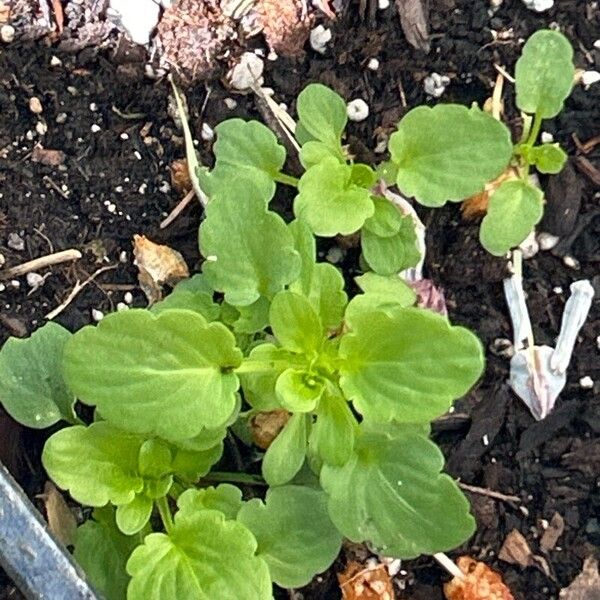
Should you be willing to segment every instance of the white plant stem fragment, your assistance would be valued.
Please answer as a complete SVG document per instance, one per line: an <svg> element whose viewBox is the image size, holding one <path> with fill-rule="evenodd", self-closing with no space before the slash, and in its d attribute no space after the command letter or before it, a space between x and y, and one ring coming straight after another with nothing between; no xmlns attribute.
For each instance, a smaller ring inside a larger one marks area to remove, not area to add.
<svg viewBox="0 0 600 600"><path fill-rule="evenodd" d="M442 553L437 553L433 555L433 556L443 568L447 570L452 576L460 579L464 579L465 577L463 573L456 564L446 554Z"/></svg>

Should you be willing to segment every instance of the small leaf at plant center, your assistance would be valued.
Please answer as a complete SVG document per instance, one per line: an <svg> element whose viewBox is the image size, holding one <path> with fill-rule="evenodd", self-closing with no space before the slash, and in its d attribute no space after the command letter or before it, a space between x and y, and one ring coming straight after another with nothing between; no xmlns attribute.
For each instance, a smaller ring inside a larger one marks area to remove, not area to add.
<svg viewBox="0 0 600 600"><path fill-rule="evenodd" d="M276 392L280 399L283 407L292 412L310 412L314 410L324 391L325 387L325 383L323 379L319 377L297 369L286 369L278 378L276 384Z"/></svg>

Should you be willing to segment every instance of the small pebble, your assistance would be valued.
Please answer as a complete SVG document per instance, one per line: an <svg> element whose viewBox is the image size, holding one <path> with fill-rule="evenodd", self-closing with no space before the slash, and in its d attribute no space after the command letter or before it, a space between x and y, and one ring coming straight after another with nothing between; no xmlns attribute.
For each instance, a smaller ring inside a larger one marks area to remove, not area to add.
<svg viewBox="0 0 600 600"><path fill-rule="evenodd" d="M544 131L541 134L540 138L542 143L553 143L554 141L554 137L551 133Z"/></svg>
<svg viewBox="0 0 600 600"><path fill-rule="evenodd" d="M10 285L15 289L19 289L21 285L19 280L18 280L15 279L10 281Z"/></svg>
<svg viewBox="0 0 600 600"><path fill-rule="evenodd" d="M593 84L600 81L600 72L592 70L588 71L584 71L581 76L581 83L587 88Z"/></svg>
<svg viewBox="0 0 600 600"><path fill-rule="evenodd" d="M326 256L326 260L331 263L336 264L342 261L343 257L343 251L338 246L334 246L330 248Z"/></svg>
<svg viewBox="0 0 600 600"><path fill-rule="evenodd" d="M101 311L97 309L93 308L91 312L92 319L96 322L100 322L104 317L104 313Z"/></svg>
<svg viewBox="0 0 600 600"><path fill-rule="evenodd" d="M1 252L0 255L0 268L3 267L6 261L6 260L3 254Z"/></svg>
<svg viewBox="0 0 600 600"><path fill-rule="evenodd" d="M545 232L540 232L537 236L537 240L539 247L542 251L547 251L555 247L561 237Z"/></svg>
<svg viewBox="0 0 600 600"><path fill-rule="evenodd" d="M43 107L40 100L36 97L34 96L29 99L29 110L33 113L38 115L42 113L43 111Z"/></svg>
<svg viewBox="0 0 600 600"><path fill-rule="evenodd" d="M126 304L131 305L133 302L133 296L131 292L126 292L124 295L124 301Z"/></svg>
<svg viewBox="0 0 600 600"><path fill-rule="evenodd" d="M524 261L533 257L538 253L539 249L539 245L535 235L535 231L532 231L527 237L524 241L519 244L519 249L521 250Z"/></svg>
<svg viewBox="0 0 600 600"><path fill-rule="evenodd" d="M46 134L48 129L48 128L47 124L43 121L38 121L36 124L35 128L38 135L42 136Z"/></svg>
<svg viewBox="0 0 600 600"><path fill-rule="evenodd" d="M489 438L487 434L484 434L482 437L482 442L485 447L489 446Z"/></svg>
<svg viewBox="0 0 600 600"><path fill-rule="evenodd" d="M95 102L91 102L93 103L90 103L89 108L90 111L95 112L98 110L98 107L96 103Z"/></svg>
<svg viewBox="0 0 600 600"><path fill-rule="evenodd" d="M538 12L543 12L548 10L554 6L554 0L523 0L524 5L531 10Z"/></svg>
<svg viewBox="0 0 600 600"><path fill-rule="evenodd" d="M553 292L558 295L562 294L564 290L563 289L561 286L556 286L553 288Z"/></svg>
<svg viewBox="0 0 600 600"><path fill-rule="evenodd" d="M425 93L432 97L437 98L441 97L450 81L449 77L438 74L438 73L433 72L423 80L423 84Z"/></svg>
<svg viewBox="0 0 600 600"><path fill-rule="evenodd" d="M52 56L50 60L50 66L54 67L58 67L62 65L62 61L56 56Z"/></svg>
<svg viewBox="0 0 600 600"><path fill-rule="evenodd" d="M1 41L8 44L14 41L15 35L15 31L14 27L8 24L4 24L0 29L0 37Z"/></svg>
<svg viewBox="0 0 600 600"><path fill-rule="evenodd" d="M384 10L390 7L390 0L378 0L378 9L380 10Z"/></svg>
<svg viewBox="0 0 600 600"><path fill-rule="evenodd" d="M321 54L325 54L327 48L327 44L331 41L332 37L332 33L330 29L326 28L322 25L319 25L310 31L310 44L313 49L317 52Z"/></svg>
<svg viewBox="0 0 600 600"><path fill-rule="evenodd" d="M363 121L368 118L369 114L369 107L367 103L362 99L357 99L350 101L347 105L347 114L349 119L354 122L359 122Z"/></svg>
<svg viewBox="0 0 600 600"><path fill-rule="evenodd" d="M379 69L380 63L378 59L376 58L372 58L368 61L367 68L373 71L377 71Z"/></svg>
<svg viewBox="0 0 600 600"><path fill-rule="evenodd" d="M43 276L35 272L31 272L26 275L26 279L28 286L32 288L36 288L40 287L43 283L45 279Z"/></svg>
<svg viewBox="0 0 600 600"><path fill-rule="evenodd" d="M14 233L9 233L7 243L8 247L13 250L21 252L25 249L25 242L18 234L13 232Z"/></svg>
<svg viewBox="0 0 600 600"><path fill-rule="evenodd" d="M275 61L278 59L278 55L275 51L271 50L267 56L267 60L271 61Z"/></svg>
<svg viewBox="0 0 600 600"><path fill-rule="evenodd" d="M585 376L581 378L580 377L579 384L582 389L592 389L594 386L594 382L590 376Z"/></svg>
<svg viewBox="0 0 600 600"><path fill-rule="evenodd" d="M238 63L229 71L227 78L231 87L236 90L241 91L249 90L252 86L256 85L261 86L264 82L263 78L264 64L263 60L253 52L244 52L240 58Z"/></svg>
<svg viewBox="0 0 600 600"><path fill-rule="evenodd" d="M55 119L55 120L57 124L62 124L66 122L67 118L67 114L63 112L62 112L58 114L57 115Z"/></svg>
<svg viewBox="0 0 600 600"><path fill-rule="evenodd" d="M596 345L599 351L600 351L600 334L596 339Z"/></svg>
<svg viewBox="0 0 600 600"><path fill-rule="evenodd" d="M124 264L128 262L128 256L126 251L121 251L119 255L119 262Z"/></svg>
<svg viewBox="0 0 600 600"><path fill-rule="evenodd" d="M164 194L168 194L170 192L171 188L169 182L165 181L161 182L161 183L158 188L160 192Z"/></svg>
<svg viewBox="0 0 600 600"><path fill-rule="evenodd" d="M224 99L224 102L226 106L229 110L234 110L237 106L238 105L237 101L231 98L228 97Z"/></svg>
<svg viewBox="0 0 600 600"><path fill-rule="evenodd" d="M211 126L207 123L203 123L202 125L201 132L201 138L205 141L212 141L214 138L214 131Z"/></svg>
<svg viewBox="0 0 600 600"><path fill-rule="evenodd" d="M596 49L600 49L600 39L597 40L593 43L595 44L593 44Z"/></svg>
<svg viewBox="0 0 600 600"><path fill-rule="evenodd" d="M107 206L107 208L108 212L113 213L115 213L116 209L116 205L113 203L109 203Z"/></svg>
<svg viewBox="0 0 600 600"><path fill-rule="evenodd" d="M129 139L129 135L125 132L124 132L120 134L120 139L124 140L128 140Z"/></svg>
<svg viewBox="0 0 600 600"><path fill-rule="evenodd" d="M581 267L579 261L572 256L568 255L567 255L563 257L563 263L568 267L577 270Z"/></svg>
<svg viewBox="0 0 600 600"><path fill-rule="evenodd" d="M0 292L6 291L5 290L6 288L4 284L2 283L0 283Z"/></svg>
<svg viewBox="0 0 600 600"><path fill-rule="evenodd" d="M96 124L92 124L91 128L90 128L93 133L97 133L102 130L100 126Z"/></svg>
<svg viewBox="0 0 600 600"><path fill-rule="evenodd" d="M495 355L503 358L510 359L514 354L514 346L510 339L504 338L497 338L491 343L490 347L490 351Z"/></svg>
<svg viewBox="0 0 600 600"><path fill-rule="evenodd" d="M126 303L122 302L118 302L120 303L117 303L116 308L118 312L121 312L129 309L129 307Z"/></svg>

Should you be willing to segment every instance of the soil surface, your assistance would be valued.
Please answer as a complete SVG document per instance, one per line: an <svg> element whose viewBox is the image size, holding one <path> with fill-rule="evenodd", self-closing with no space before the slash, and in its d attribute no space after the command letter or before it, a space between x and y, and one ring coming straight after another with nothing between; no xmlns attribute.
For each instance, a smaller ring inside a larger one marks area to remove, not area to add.
<svg viewBox="0 0 600 600"><path fill-rule="evenodd" d="M505 261L491 258L477 245L477 224L464 223L456 206L420 212L428 227L428 275L445 290L451 321L474 329L487 349L487 370L477 389L457 404L455 412L435 424L434 431L448 458L448 471L465 483L519 497L519 501L500 501L480 494L470 494L479 526L475 537L455 554L468 553L500 570L518 600L550 600L579 573L584 558L600 550L600 302L600 182L594 168L600 166L600 145L584 156L573 139L584 142L600 134L600 83L586 89L577 85L561 116L543 125L568 151L574 168L554 181L548 228L560 226L564 201L579 214L574 229L553 252L541 252L525 263L524 274L536 343L554 345L571 282L588 277L598 292L587 323L581 332L564 390L552 415L538 424L506 385L509 359L501 355L498 338L513 338L500 280L506 275ZM121 41L116 48L65 54L52 47L11 45L0 48L0 249L8 267L57 250L76 248L84 253L82 260L42 271L44 284L33 290L24 277L0 284L0 344L10 335L25 336L44 323L46 314L61 303L79 280L84 281L102 267L110 267L87 285L55 320L73 331L92 321L92 309L109 313L131 292L134 306L146 306L132 261L132 237L138 233L180 250L192 270L198 265L197 230L202 211L195 204L163 231L158 224L180 199L170 186L169 164L185 155L181 134L167 112L169 83L145 78L143 53ZM593 44L600 36L600 11L594 2L563 0L541 15L527 10L520 0L506 0L492 16L484 0L438 0L430 10L431 50L427 54L409 47L394 9L366 11L361 19L359 2L350 2L334 26L334 39L323 57L310 50L301 58L266 61L265 82L293 112L294 99L307 82L320 81L331 86L348 99L364 98L372 110L366 121L349 125L349 141L362 159L378 162L384 155L372 153L381 131L391 131L400 117L416 105L437 103L423 92L423 79L433 71L452 78L442 102L481 103L490 95L499 64L511 72L524 39L539 28L558 25L574 44L577 67L600 70L600 51ZM262 118L253 96L234 95L215 80L186 90L192 128L199 135L203 121L213 127L228 117ZM44 478L38 459L45 433L24 432L0 414L0 455L32 498L42 490ZM448 577L430 558L406 562L398 580L406 590L401 597L422 600L442 600L441 582ZM510 565L496 557L513 528L525 535L534 554L542 555L549 569ZM333 568L305 591L305 598L337 598L339 591ZM556 512L564 519L564 532L552 549L542 552L539 538ZM66 155L58 167L31 161L36 142ZM506 83L504 98L507 123L518 129L512 85ZM0 578L0 599L19 597L13 586ZM28 105L33 95L41 101L43 112L34 115ZM210 142L198 142L203 160L210 162ZM592 389L583 389L578 380L587 375L595 382ZM377 71L366 68L370 57L381 61ZM238 105L230 110L224 99L233 97Z"/></svg>

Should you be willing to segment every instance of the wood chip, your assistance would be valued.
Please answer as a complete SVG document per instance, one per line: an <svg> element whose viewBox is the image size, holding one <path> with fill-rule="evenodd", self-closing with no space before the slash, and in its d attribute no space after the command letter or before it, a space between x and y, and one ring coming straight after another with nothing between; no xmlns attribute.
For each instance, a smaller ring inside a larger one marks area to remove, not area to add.
<svg viewBox="0 0 600 600"><path fill-rule="evenodd" d="M429 52L430 48L428 20L429 14L429 0L396 0L396 5L400 18L401 25L408 42L417 49Z"/></svg>
<svg viewBox="0 0 600 600"><path fill-rule="evenodd" d="M533 553L525 537L518 531L518 530L513 529L506 538L498 555L499 559L510 564L515 564L524 568L531 567L537 568L547 576L550 576L550 570L548 564L544 558Z"/></svg>
<svg viewBox="0 0 600 600"><path fill-rule="evenodd" d="M567 588L562 589L559 594L560 600L598 600L600 597L600 574L598 568L598 562L594 557L589 557L585 559L582 571Z"/></svg>
<svg viewBox="0 0 600 600"><path fill-rule="evenodd" d="M47 481L44 487L44 493L37 496L44 501L46 516L50 530L65 546L69 546L74 545L77 523L74 515L61 494L52 482Z"/></svg>
<svg viewBox="0 0 600 600"><path fill-rule="evenodd" d="M385 565L379 564L372 566L365 566L357 562L351 561L344 572L337 575L344 600L395 600L395 594L392 582Z"/></svg>
<svg viewBox="0 0 600 600"><path fill-rule="evenodd" d="M555 512L547 528L542 535L540 542L540 548L544 553L554 549L560 537L564 531L564 520L560 513Z"/></svg>
<svg viewBox="0 0 600 600"><path fill-rule="evenodd" d="M484 563L479 562L468 556L462 556L457 560L457 564L464 576L463 578L455 577L449 582L444 585L444 594L448 600L515 600L511 592L503 581L501 576Z"/></svg>

